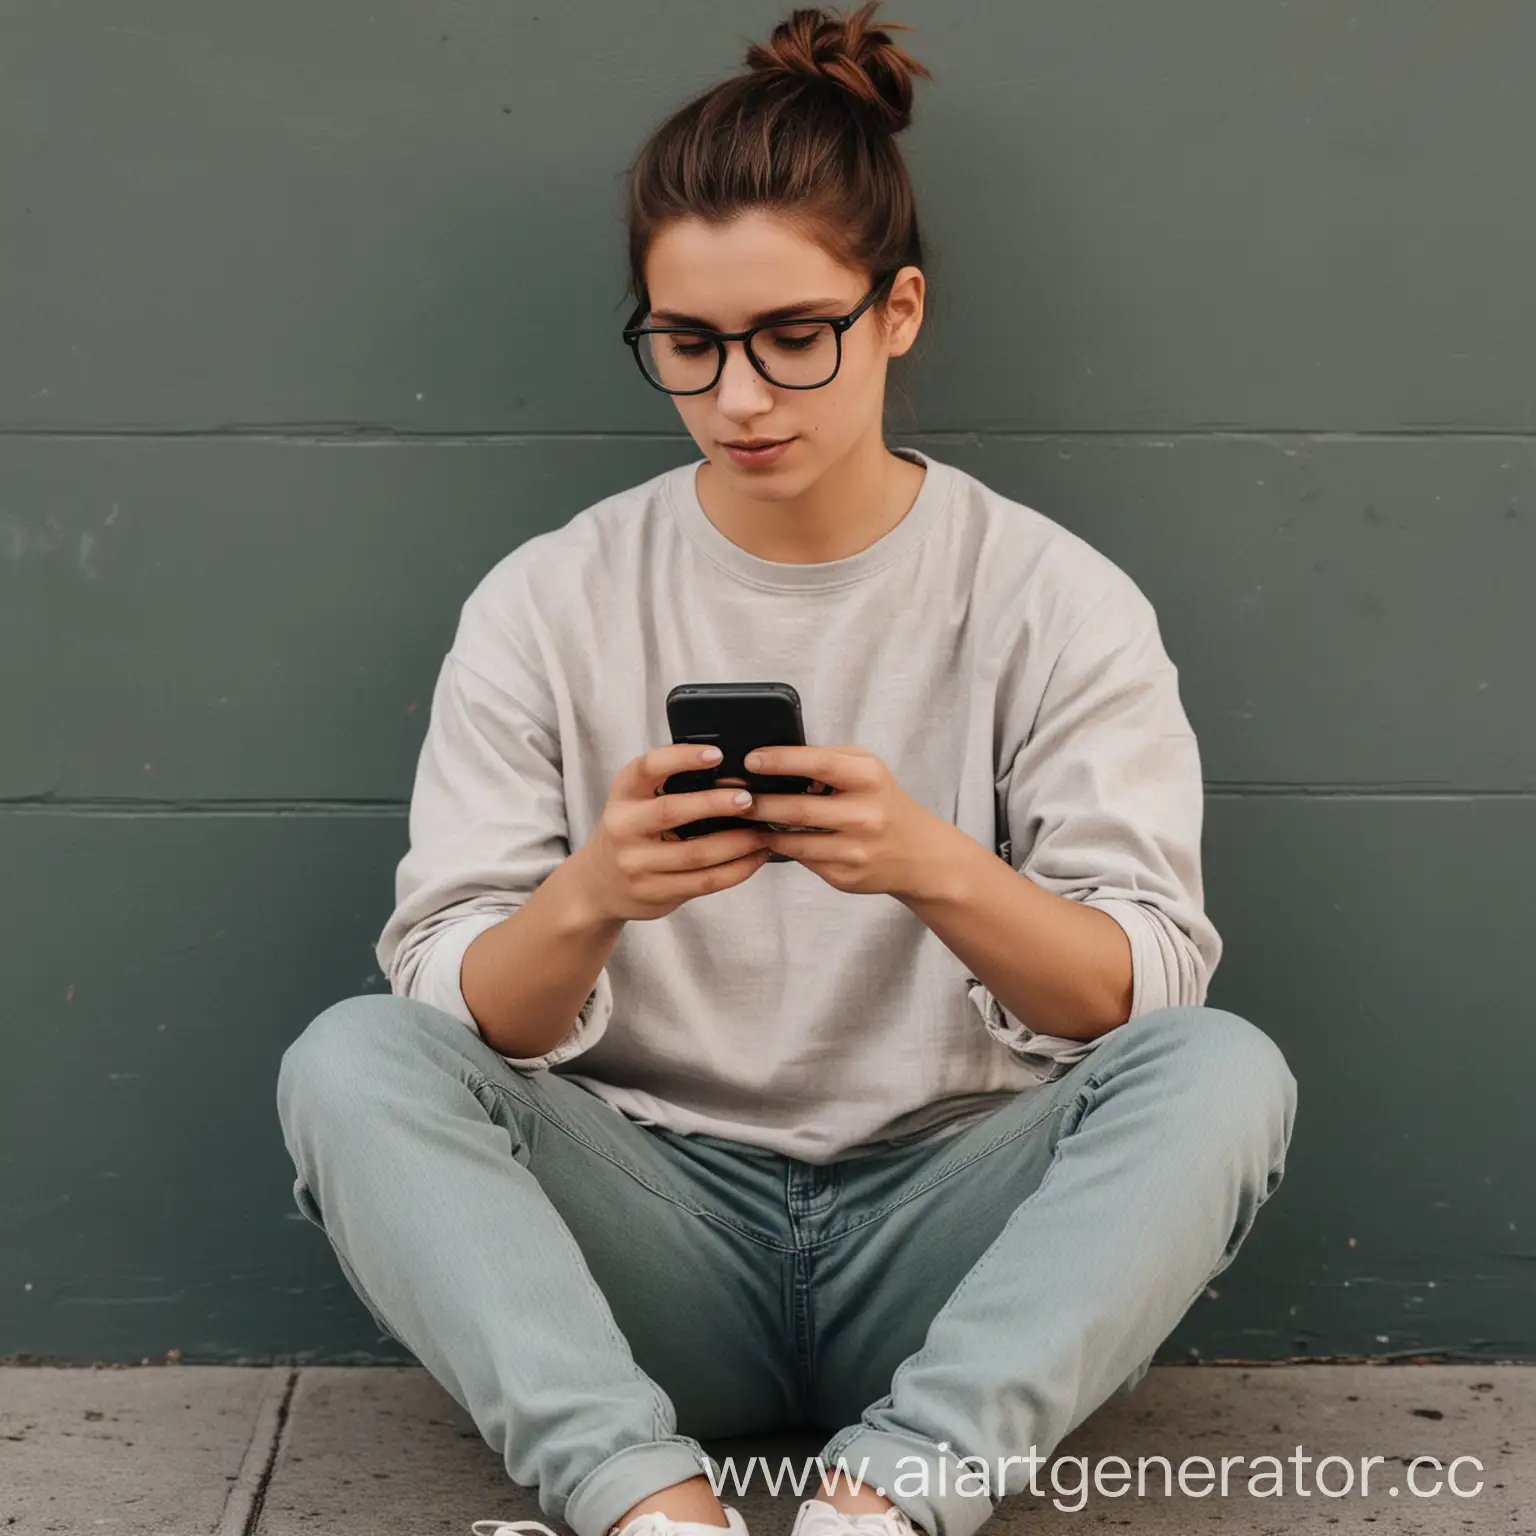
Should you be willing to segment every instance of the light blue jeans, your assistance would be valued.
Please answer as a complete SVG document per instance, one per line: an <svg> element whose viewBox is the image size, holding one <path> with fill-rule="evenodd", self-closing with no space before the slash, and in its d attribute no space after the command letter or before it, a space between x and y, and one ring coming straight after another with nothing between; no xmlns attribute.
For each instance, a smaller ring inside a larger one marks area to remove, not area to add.
<svg viewBox="0 0 1536 1536"><path fill-rule="evenodd" d="M1025 1489L1029 1470L1016 1464L999 1480L999 1458L1037 1450L1042 1459L1104 1402L1136 1388L1155 1353L1211 1279L1228 1266L1281 1177L1295 1113L1296 1083L1277 1044L1241 1016L1204 1006L1167 1009L1129 1020L1056 1081L1029 1089L984 1120L942 1140L818 1166L734 1142L637 1125L556 1072L518 1072L464 1024L432 1006L385 994L344 999L317 1016L283 1054L276 1093L299 1209L327 1235L346 1278L385 1333L402 1343L470 1415L518 1485L537 1486L540 1509L584 1536L601 1536L626 1509L660 1489L718 1468L699 1440L805 1428L834 1430L819 1459L880 1488L932 1536L973 1536L1004 1495Z"/></svg>

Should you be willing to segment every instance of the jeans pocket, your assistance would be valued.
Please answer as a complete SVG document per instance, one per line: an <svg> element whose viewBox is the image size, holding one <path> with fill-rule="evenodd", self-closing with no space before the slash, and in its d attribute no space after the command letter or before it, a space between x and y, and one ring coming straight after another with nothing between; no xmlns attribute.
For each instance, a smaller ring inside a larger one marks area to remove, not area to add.
<svg viewBox="0 0 1536 1536"><path fill-rule="evenodd" d="M367 1293L348 1261L325 1226L320 1209L302 1175L298 1175L293 1183L293 1195L296 1205L304 1218L324 1233L345 1279L358 1297L382 1332L408 1350L410 1345L394 1331Z"/></svg>

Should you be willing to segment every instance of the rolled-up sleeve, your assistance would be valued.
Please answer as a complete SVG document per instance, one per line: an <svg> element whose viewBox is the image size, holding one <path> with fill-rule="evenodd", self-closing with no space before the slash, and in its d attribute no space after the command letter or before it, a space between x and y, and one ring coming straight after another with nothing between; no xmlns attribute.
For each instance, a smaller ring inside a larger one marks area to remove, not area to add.
<svg viewBox="0 0 1536 1536"><path fill-rule="evenodd" d="M480 1032L462 992L461 961L472 940L516 911L570 852L557 736L535 711L506 688L488 681L451 648L444 658L433 692L430 719L419 757L409 814L409 848L396 870L396 905L375 946L380 967L395 994L427 1002ZM588 1049L605 1031L613 1005L611 982L605 965L566 1036L538 1057L502 1057L513 1067L531 1072L566 1061Z"/></svg>
<svg viewBox="0 0 1536 1536"><path fill-rule="evenodd" d="M1202 871L1203 780L1198 744L1179 697L1177 669L1165 652L1153 606L1129 577L1122 574L1092 607L1053 662L1033 726L999 783L999 804L1006 820L1006 855L1013 866L1050 892L1102 910L1125 930L1134 971L1130 1018L1170 1006L1202 1004L1224 946L1205 910ZM1092 1051L1100 1039L1070 1039L1037 1033L1009 1012L974 978L970 993L991 1034L1050 1077L1057 1076Z"/></svg>

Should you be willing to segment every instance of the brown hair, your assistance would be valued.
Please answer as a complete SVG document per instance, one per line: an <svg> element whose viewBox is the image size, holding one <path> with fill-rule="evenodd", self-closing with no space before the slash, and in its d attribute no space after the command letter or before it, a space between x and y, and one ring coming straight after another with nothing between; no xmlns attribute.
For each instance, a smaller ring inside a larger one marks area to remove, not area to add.
<svg viewBox="0 0 1536 1536"><path fill-rule="evenodd" d="M931 77L930 72L870 22L881 0L870 0L849 16L837 17L816 9L797 9L774 29L770 42L748 47L745 72L727 78L692 99L654 130L628 171L629 291L637 303L645 300L644 262L652 241L663 224L686 217L722 224L748 208L765 208L792 220L846 266L863 268L870 278L923 260L922 245L909 177L893 136L910 124L914 76Z"/></svg>

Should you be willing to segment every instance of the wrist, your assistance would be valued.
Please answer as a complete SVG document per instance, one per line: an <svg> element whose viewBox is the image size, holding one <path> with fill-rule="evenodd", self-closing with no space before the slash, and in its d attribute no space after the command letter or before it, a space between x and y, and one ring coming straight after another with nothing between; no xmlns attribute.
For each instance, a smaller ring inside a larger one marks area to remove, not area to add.
<svg viewBox="0 0 1536 1536"><path fill-rule="evenodd" d="M560 863L544 883L557 903L556 915L562 930L573 935L606 935L621 930L625 922L623 917L610 912L603 906L597 885L591 876L584 845Z"/></svg>
<svg viewBox="0 0 1536 1536"><path fill-rule="evenodd" d="M913 910L959 905L972 879L971 859L986 852L980 844L953 824L933 816L926 835L917 841L918 850L902 883L902 890L891 893Z"/></svg>

